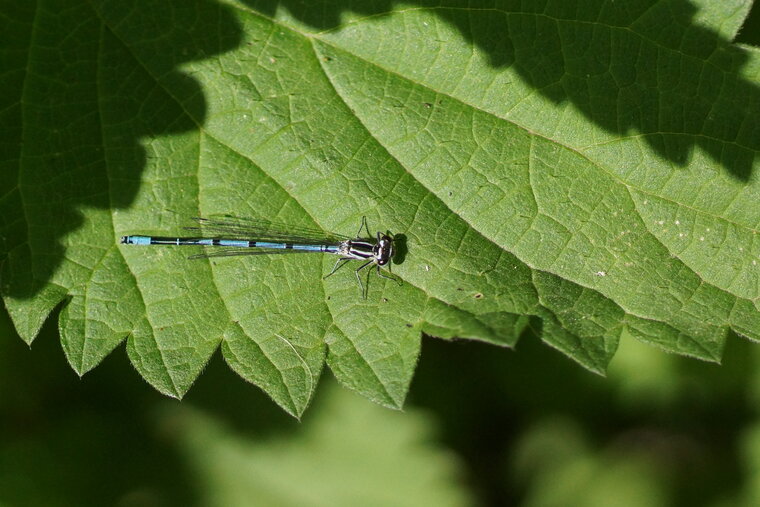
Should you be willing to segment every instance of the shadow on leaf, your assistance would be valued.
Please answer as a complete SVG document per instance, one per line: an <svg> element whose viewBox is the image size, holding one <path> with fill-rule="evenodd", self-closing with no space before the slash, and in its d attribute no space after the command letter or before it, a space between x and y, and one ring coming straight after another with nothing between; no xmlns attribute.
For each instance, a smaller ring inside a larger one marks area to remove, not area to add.
<svg viewBox="0 0 760 507"><path fill-rule="evenodd" d="M760 150L760 89L741 75L748 58L747 53L720 34L695 22L696 8L689 0L638 0L617 5L604 0L565 0L533 2L473 0L461 1L412 0L404 3L405 8L431 9L484 52L494 68L512 68L535 90L556 104L569 102L590 121L609 132L622 137L637 136L661 157L678 166L687 165L693 148L700 147L727 173L743 183L750 179L756 153ZM358 3L348 0L320 0L306 3L301 0L260 1L245 0L248 5L272 17L282 7L300 21L320 30L340 29L342 15L347 12L362 16L382 16L398 6L396 1L383 0Z"/></svg>
<svg viewBox="0 0 760 507"><path fill-rule="evenodd" d="M129 207L137 194L147 159L144 140L196 131L206 115L206 102L198 81L177 68L190 61L205 59L237 47L241 39L241 30L229 8L211 0L188 3L181 0L141 2L139 10L122 2L98 1L70 1L62 12L38 8L32 3L14 3L2 22L10 40L6 73L0 83L4 96L0 105L0 135L4 152L0 188L0 261L2 265L2 292L7 301L38 298L52 306L66 295L66 288L50 287L65 258L76 267L92 268L115 243L114 236L101 233L112 228L110 213L89 213L86 221L82 210L110 210ZM89 235L87 249L63 242L73 231L98 230L98 234ZM136 16L138 29L129 41L119 38L113 28ZM153 45L150 68L135 55L135 47L144 43ZM37 333L33 328L24 337Z"/></svg>

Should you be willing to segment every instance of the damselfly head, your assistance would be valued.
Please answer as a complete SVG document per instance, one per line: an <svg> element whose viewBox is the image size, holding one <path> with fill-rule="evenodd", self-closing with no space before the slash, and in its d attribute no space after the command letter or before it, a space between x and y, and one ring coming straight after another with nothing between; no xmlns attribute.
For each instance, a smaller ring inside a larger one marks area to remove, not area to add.
<svg viewBox="0 0 760 507"><path fill-rule="evenodd" d="M375 258L375 262L381 267L389 263L394 254L393 247L393 238L388 235L382 235L377 243L373 246L373 253Z"/></svg>

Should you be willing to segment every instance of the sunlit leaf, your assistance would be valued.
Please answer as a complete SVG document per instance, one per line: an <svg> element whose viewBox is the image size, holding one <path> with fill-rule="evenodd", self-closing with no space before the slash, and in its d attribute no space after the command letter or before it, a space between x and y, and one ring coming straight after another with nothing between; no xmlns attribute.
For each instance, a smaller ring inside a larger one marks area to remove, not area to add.
<svg viewBox="0 0 760 507"><path fill-rule="evenodd" d="M760 140L760 67L757 49L731 44L751 1L636 0L619 5L599 0L392 2L296 1L41 1L34 3L4 1L0 21L3 34L0 121L0 245L3 299L19 333L30 342L57 305L63 348L74 370L84 375L125 339L131 361L146 380L166 395L182 397L219 346L230 366L296 417L309 405L325 362L342 383L387 406L401 407L417 360L421 333L513 346L527 325L539 331L543 340L593 371L603 373L623 332L673 352L718 361L728 330L760 340L760 258L757 156ZM364 301L349 267L324 280L335 258L320 255L187 260L188 248L119 246L123 234L181 235L193 216L226 214L275 220L352 236L365 215L372 230L396 232L403 255L393 267L403 284L373 276Z"/></svg>

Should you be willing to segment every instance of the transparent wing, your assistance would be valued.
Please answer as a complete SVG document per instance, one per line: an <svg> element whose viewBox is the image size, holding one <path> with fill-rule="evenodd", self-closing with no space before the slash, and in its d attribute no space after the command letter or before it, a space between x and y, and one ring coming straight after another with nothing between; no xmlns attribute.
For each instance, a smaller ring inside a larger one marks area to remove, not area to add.
<svg viewBox="0 0 760 507"><path fill-rule="evenodd" d="M210 218L195 217L193 218L199 225L195 227L185 227L186 230L190 230L205 236L217 236L232 239L239 239L288 242L303 244L331 245L340 243L350 238L341 234L327 233L322 230L302 227L259 219L250 219L227 216Z"/></svg>
<svg viewBox="0 0 760 507"><path fill-rule="evenodd" d="M206 252L189 256L188 259L200 259L220 257L248 256L257 255L273 255L294 254L317 253L332 253L308 250L277 249L263 248L259 248L255 247L251 248L219 247L206 247L209 249Z"/></svg>

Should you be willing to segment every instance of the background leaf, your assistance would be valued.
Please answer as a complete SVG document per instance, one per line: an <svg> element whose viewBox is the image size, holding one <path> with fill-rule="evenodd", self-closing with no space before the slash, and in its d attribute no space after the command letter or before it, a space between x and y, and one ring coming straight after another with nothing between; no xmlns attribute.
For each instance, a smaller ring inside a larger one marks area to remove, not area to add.
<svg viewBox="0 0 760 507"><path fill-rule="evenodd" d="M296 505L473 505L473 494L464 487L462 459L439 441L438 423L427 410L408 408L404 413L389 411L340 388L331 380L319 393L312 408L302 422L289 417L262 394L238 381L218 356L213 359L198 386L181 402L163 397L142 382L120 382L132 369L121 350L111 355L97 371L81 380L65 364L56 341L57 329L47 324L31 350L13 335L6 315L0 312L0 502L4 505L123 506Z"/></svg>
<svg viewBox="0 0 760 507"><path fill-rule="evenodd" d="M452 455L435 446L431 438L430 420L418 413L403 414L391 412L361 401L344 390L340 391L332 384L318 414L298 436L283 435L262 443L254 443L244 434L237 434L203 413L193 413L175 406L164 412L161 423L172 433L175 444L205 483L198 488L205 494L202 505L249 506L253 498L260 505L367 505L470 505L472 501L457 479L459 464Z"/></svg>
<svg viewBox="0 0 760 507"><path fill-rule="evenodd" d="M629 335L675 352L718 361L729 329L756 340L760 337L756 153L760 139L757 49L730 44L752 3L745 0L720 3L640 0L615 8L603 1L545 2L370 2L358 7L345 2L140 2L138 8L113 1L77 2L46 0L27 5L4 4L2 98L3 180L0 184L4 301L19 333L30 343L54 307L63 302L58 324L66 357L80 376L94 367L127 336L128 356L143 377L164 394L181 397L219 346L234 371L263 389L290 414L300 415L311 399L325 360L340 381L381 404L400 408L417 360L421 333L513 345L527 325L540 330L542 339L593 371L604 372L621 336ZM350 234L366 214L372 227L404 234L405 260L394 268L404 285L372 278L369 299L360 301L351 275L321 279L332 260L316 258L228 259L190 263L177 250L116 247L118 235L133 233L180 233L187 217L216 213L257 216Z"/></svg>

